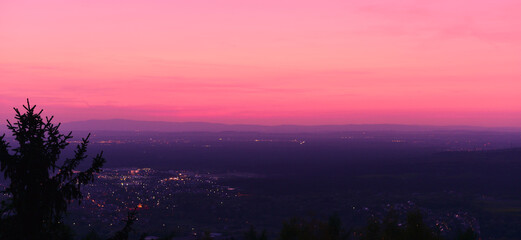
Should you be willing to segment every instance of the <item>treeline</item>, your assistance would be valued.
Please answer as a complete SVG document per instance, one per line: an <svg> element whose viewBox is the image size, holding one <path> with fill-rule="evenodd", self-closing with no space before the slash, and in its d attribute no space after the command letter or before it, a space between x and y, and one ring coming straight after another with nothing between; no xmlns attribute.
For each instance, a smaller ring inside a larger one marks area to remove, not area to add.
<svg viewBox="0 0 521 240"><path fill-rule="evenodd" d="M358 227L349 229L344 227L339 216L335 214L326 219L310 218L292 218L284 222L279 232L273 235L269 235L266 230L258 231L253 225L242 236L236 237L219 237L213 238L209 232L206 232L199 237L193 239L204 240L478 240L479 236L473 229L469 227L464 230L460 228L456 227L451 232L443 232L437 227L430 227L425 223L423 214L418 210L413 210L407 213L406 220L402 222L399 213L392 209L382 218L371 217L365 226ZM104 239L95 234L97 233L93 231L86 236L81 240L99 240ZM152 239L165 240L175 239L175 234ZM148 239L146 234L141 234L140 240ZM140 231L138 225L136 231Z"/></svg>
<svg viewBox="0 0 521 240"><path fill-rule="evenodd" d="M273 240L346 240L350 239L363 240L462 240L475 240L479 239L477 233L470 227L464 230L457 230L447 233L442 233L438 228L428 226L424 221L423 216L419 210L415 210L408 212L405 223L401 223L397 212L391 209L386 216L381 219L372 216L364 227L347 229L343 227L338 215L331 216L327 221L323 220L298 218L292 218L291 220L284 222L279 234ZM268 240L265 231L258 235L252 227L245 235L244 240Z"/></svg>
<svg viewBox="0 0 521 240"><path fill-rule="evenodd" d="M258 231L253 225L242 236L236 237L219 237L213 238L209 232L206 232L199 237L193 239L204 240L475 240L480 239L478 235L473 229L469 227L463 230L456 225L451 232L443 232L438 228L429 226L425 223L423 214L418 210L413 210L407 213L405 221L401 220L397 211L392 209L382 218L372 217L368 219L367 224L363 226L349 229L344 227L339 216L335 214L326 219L310 218L300 218L294 217L284 222L279 232L269 236L266 230ZM103 240L96 232L92 231L81 240ZM175 234L152 239L165 240L174 239ZM147 239L148 234L141 234L140 240ZM136 231L140 231L139 226L136 226Z"/></svg>
<svg viewBox="0 0 521 240"><path fill-rule="evenodd" d="M322 220L314 218L293 218L284 222L278 236L272 237L273 240L475 240L480 239L478 235L470 226L464 230L460 228L456 227L450 232L443 233L439 228L428 226L424 221L424 217L419 210L413 210L407 213L405 222L400 221L399 215L397 211L391 209L384 218L379 219L375 217L370 218L365 226L356 228L346 229L343 225L338 215L333 215L326 220ZM243 240L269 240L266 231L257 232L253 226L245 234ZM212 239L207 236L206 239ZM232 240L235 238L228 238Z"/></svg>

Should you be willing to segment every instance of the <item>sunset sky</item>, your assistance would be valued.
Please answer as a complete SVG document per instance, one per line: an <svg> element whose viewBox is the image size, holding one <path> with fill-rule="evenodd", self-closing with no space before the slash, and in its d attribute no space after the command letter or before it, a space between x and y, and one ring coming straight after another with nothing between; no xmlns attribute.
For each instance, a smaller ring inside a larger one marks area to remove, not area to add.
<svg viewBox="0 0 521 240"><path fill-rule="evenodd" d="M78 1L63 0L31 1L0 1L0 117L4 119L13 116L12 106L20 107L27 97L61 121L122 118L139 120L198 121L226 123L281 124L318 124L383 123L445 125L509 126L521 127L521 0L442 0L434 1L400 0L376 1L232 0L212 1L100 0Z"/></svg>

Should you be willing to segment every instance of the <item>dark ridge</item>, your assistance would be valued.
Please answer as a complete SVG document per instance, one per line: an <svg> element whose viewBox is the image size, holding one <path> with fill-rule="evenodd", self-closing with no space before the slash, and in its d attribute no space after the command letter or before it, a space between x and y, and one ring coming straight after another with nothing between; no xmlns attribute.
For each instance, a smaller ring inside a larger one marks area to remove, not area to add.
<svg viewBox="0 0 521 240"><path fill-rule="evenodd" d="M239 124L229 124L198 122L175 122L153 121L140 121L121 119L113 119L109 120L92 120L64 123L62 128L67 130L92 131L140 131L163 132L255 132L278 133L305 133L328 132L368 131L386 131L409 132L446 131L475 131L492 132L490 131L510 132L521 131L521 129L512 127L487 127L465 126L432 126L410 125L388 124L357 124L335 125L317 125L313 126L299 125L278 125L274 126Z"/></svg>

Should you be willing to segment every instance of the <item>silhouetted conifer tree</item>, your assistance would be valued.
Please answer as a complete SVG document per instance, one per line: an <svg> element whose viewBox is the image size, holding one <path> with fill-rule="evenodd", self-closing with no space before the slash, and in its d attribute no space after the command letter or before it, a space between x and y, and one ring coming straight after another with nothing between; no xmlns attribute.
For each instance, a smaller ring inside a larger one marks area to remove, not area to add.
<svg viewBox="0 0 521 240"><path fill-rule="evenodd" d="M82 197L81 187L94 180L94 174L99 172L105 161L100 152L93 158L91 166L87 170L80 172L75 171L78 165L87 158L86 153L90 135L83 139L76 149L73 157L65 160L63 164L58 167L58 162L61 152L69 145L68 141L72 138L71 133L65 135L59 132L60 124L56 125L52 123L53 117L43 119L41 115L42 111L35 111L35 106L31 106L27 99L27 106L24 106L25 112L21 112L16 108L15 124L8 121L7 127L11 131L16 143L12 146L5 140L5 134L0 137L0 169L3 173L5 178L10 181L9 186L3 191L9 198L1 203L0 212L0 239L22 239L26 240L39 239L64 239L71 238L70 230L63 224L62 218L69 204L74 200L81 201Z"/></svg>

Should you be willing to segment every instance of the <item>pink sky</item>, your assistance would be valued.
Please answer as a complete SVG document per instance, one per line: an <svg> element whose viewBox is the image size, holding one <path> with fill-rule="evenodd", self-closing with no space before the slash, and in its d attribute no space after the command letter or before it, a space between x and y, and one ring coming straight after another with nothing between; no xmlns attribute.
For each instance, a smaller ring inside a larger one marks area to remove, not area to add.
<svg viewBox="0 0 521 240"><path fill-rule="evenodd" d="M482 1L439 0L435 1L402 0L326 1L241 0L205 1L104 0L76 1L64 0L30 1L0 1L0 118L13 116L12 106L22 106L27 97L61 121L121 118L143 120L220 122L225 123L292 124L398 123L405 124L510 126L521 127L521 0Z"/></svg>

